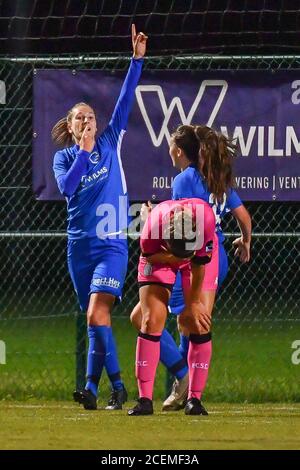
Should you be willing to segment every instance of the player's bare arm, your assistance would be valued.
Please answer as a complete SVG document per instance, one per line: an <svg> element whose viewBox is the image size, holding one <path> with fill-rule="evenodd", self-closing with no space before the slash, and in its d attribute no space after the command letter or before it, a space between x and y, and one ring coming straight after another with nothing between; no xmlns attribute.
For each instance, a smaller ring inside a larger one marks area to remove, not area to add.
<svg viewBox="0 0 300 470"><path fill-rule="evenodd" d="M233 241L233 245L235 248L235 256L239 257L239 258L242 263L246 263L250 261L251 236L252 224L250 215L246 208L242 204L242 206L232 210L232 214L236 219L240 228L241 233L241 237L240 237Z"/></svg>

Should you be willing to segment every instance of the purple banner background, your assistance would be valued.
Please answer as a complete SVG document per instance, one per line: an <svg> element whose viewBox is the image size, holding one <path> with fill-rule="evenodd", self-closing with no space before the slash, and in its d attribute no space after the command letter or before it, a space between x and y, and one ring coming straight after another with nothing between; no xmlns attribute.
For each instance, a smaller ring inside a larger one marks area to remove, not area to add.
<svg viewBox="0 0 300 470"><path fill-rule="evenodd" d="M237 191L243 200L266 201L276 200L287 201L300 200L300 144L299 116L300 104L300 72L295 70L274 72L268 71L213 71L209 72L173 71L143 72L140 86L149 88L138 89L139 100L135 101L122 147L122 158L131 200L164 200L170 197L171 180L178 172L172 168L166 136L180 123L206 123L211 120L212 127L218 130L227 128L229 135L239 132L243 137L241 143L242 153L235 159L235 174L237 178ZM33 189L38 200L58 200L62 198L58 191L52 169L52 162L55 151L50 134L53 126L76 102L85 101L95 109L100 133L108 123L120 91L125 72L79 71L75 75L69 70L38 70L34 78L34 90ZM211 117L218 100L215 118ZM164 133L158 138L162 128Z"/></svg>

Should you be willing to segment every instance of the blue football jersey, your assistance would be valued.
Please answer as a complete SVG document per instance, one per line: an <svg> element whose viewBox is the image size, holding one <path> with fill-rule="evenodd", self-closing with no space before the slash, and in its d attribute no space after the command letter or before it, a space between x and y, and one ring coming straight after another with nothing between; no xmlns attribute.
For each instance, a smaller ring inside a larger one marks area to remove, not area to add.
<svg viewBox="0 0 300 470"><path fill-rule="evenodd" d="M227 213L236 208L242 205L242 202L235 190L231 188L228 192L228 194L224 194L223 203L215 203L213 196L209 191L205 181L197 169L194 165L191 165L174 178L172 189L172 199L193 198L199 198L209 203L214 211L216 218L216 231L220 242L224 242L224 237L221 225L222 220Z"/></svg>
<svg viewBox="0 0 300 470"><path fill-rule="evenodd" d="M109 125L97 139L93 151L86 156L87 164L78 186L72 195L66 195L68 215L68 239L96 238L108 243L114 239L126 239L125 231L128 225L128 198L126 182L120 154L122 140L126 129L129 113L133 103L136 87L141 74L143 59L132 59L127 75ZM55 154L53 167L55 176L62 193L60 182L61 177L67 174L79 153L79 146L75 145L59 151Z"/></svg>

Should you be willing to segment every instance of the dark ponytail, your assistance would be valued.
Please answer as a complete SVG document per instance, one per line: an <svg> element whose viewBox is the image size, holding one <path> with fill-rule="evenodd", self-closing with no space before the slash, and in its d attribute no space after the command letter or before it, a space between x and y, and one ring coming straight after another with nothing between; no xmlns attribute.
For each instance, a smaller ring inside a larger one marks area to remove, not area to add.
<svg viewBox="0 0 300 470"><path fill-rule="evenodd" d="M57 146L62 148L71 146L73 142L72 135L69 131L68 126L68 122L67 117L61 119L56 123L52 129L51 134L52 139L53 141Z"/></svg>
<svg viewBox="0 0 300 470"><path fill-rule="evenodd" d="M199 141L195 133L193 125L179 125L172 135L172 138L174 142L178 147L182 149L189 161L198 167L199 153Z"/></svg>
<svg viewBox="0 0 300 470"><path fill-rule="evenodd" d="M213 194L215 201L223 202L224 194L234 185L232 165L233 163L233 157L236 153L237 148L233 141L222 134L217 132L206 126L194 126L194 130L200 144L199 161L199 169L205 178L209 191Z"/></svg>

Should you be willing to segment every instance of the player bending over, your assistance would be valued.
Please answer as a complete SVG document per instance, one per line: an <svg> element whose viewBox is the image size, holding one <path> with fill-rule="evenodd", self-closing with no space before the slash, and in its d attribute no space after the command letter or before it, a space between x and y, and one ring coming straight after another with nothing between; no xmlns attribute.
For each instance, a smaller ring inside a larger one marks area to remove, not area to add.
<svg viewBox="0 0 300 470"><path fill-rule="evenodd" d="M180 201L166 201L156 206L149 215L142 232L140 240L141 253L138 270L139 293L142 316L141 328L137 339L136 358L136 374L139 392L139 399L137 405L132 409L128 411L128 415L144 415L153 413L152 401L154 381L160 354L160 341L167 315L170 295L178 269L186 265L188 275L183 277L185 281L184 290L186 307L180 316L180 325L189 333L190 345L188 357L189 377L189 387L188 398L185 410L185 414L203 414L203 407L200 401L200 393L208 371L200 367L200 358L203 354L203 338L210 329L210 318L200 298L201 287L204 275L204 265L210 262L215 245L215 216L209 205L200 199L185 199Z"/></svg>

